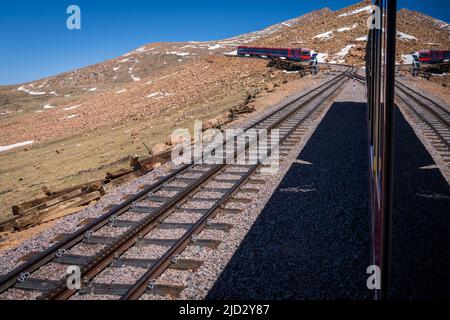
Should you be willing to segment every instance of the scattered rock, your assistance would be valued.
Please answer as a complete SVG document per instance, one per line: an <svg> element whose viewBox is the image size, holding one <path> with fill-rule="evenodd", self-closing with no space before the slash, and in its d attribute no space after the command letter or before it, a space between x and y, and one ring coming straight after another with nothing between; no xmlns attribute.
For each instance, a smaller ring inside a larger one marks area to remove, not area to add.
<svg viewBox="0 0 450 320"><path fill-rule="evenodd" d="M208 120L204 125L204 127L203 127L205 130L218 127L219 125L219 121L215 118Z"/></svg>
<svg viewBox="0 0 450 320"><path fill-rule="evenodd" d="M169 146L163 143L159 143L154 145L151 147L152 154L155 155L159 154L169 149Z"/></svg>
<svg viewBox="0 0 450 320"><path fill-rule="evenodd" d="M156 162L153 166L153 170L154 169L161 167L162 165L159 161L157 164Z"/></svg>

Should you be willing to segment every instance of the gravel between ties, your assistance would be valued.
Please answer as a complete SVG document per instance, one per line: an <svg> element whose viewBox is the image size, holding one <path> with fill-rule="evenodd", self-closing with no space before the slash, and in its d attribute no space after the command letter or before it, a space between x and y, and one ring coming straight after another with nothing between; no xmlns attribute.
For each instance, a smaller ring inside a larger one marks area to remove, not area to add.
<svg viewBox="0 0 450 320"><path fill-rule="evenodd" d="M24 241L18 246L12 249L0 252L0 275L5 274L10 271L19 264L19 259L31 252L43 251L53 244L52 239L62 234L72 233L81 227L80 222L85 219L90 218L95 218L106 212L106 208L111 205L119 204L124 196L140 192L142 186L155 183L161 177L167 175L169 170L177 168L170 163L168 163L149 173L115 189L103 197L95 204L75 214L66 217L45 231L29 239ZM117 230L112 230L110 235L117 235Z"/></svg>
<svg viewBox="0 0 450 320"><path fill-rule="evenodd" d="M251 187L259 190L258 194L252 194L244 193L243 197L253 199L252 203L233 203L231 207L242 209L242 212L237 214L219 214L212 222L229 223L234 227L227 233L214 231L206 229L199 234L199 238L209 238L223 240L216 250L195 250L190 247L183 252L181 257L187 257L200 258L204 263L189 279L185 289L180 295L179 299L204 299L246 235L288 170L310 138L332 104L332 102L329 102L319 117L311 122L300 143L289 151L287 156L283 157L280 162L280 167L277 173L273 175L255 176L255 179L262 178L267 182L263 185L255 185L247 184L246 187ZM350 81L339 94L338 99L345 101L352 101L356 99L361 99L362 97L352 92L352 85ZM238 192L237 197L242 196ZM361 85L361 90L363 93L363 88Z"/></svg>
<svg viewBox="0 0 450 320"><path fill-rule="evenodd" d="M0 274L5 274L18 264L18 259L31 251L41 251L49 247L53 238L62 233L70 233L80 228L80 221L87 218L94 218L99 216L99 212L104 212L106 207L112 204L118 204L124 196L139 192L141 187L156 182L158 178L167 174L174 167L169 163L123 186L118 187L100 200L94 205L76 214L64 218L51 228L40 234L23 242L20 246L14 249L2 252L0 259ZM234 226L230 234L214 230L207 229L200 234L200 238L225 239L219 247L230 253L234 251L240 241L247 231L256 217L248 217L248 212L262 207L263 203L261 193L267 194L267 200L270 196L266 191L261 191L258 195L258 203L243 204L247 212L239 215L231 216L230 222L235 221ZM200 268L187 283L188 287L183 293L182 297L198 298L206 294L205 288L211 287L214 279L213 275L217 276L218 272L211 271L218 270L224 266L225 262L217 259L217 255L228 257L232 255L214 252L222 250L212 250L201 248L198 252L212 253L211 259L206 261L207 269ZM180 235L186 231L182 229L171 230L155 229L145 238L173 238L176 234ZM290 97L259 114L259 119L308 91L310 87L302 92ZM279 177L269 177L266 186L272 185L276 186ZM115 236L119 230L125 228L114 228L109 235ZM165 191L160 191L158 195L173 195L173 192ZM249 118L245 121L252 124L256 118ZM298 151L294 150L289 158L294 158ZM195 274L210 276L197 278ZM203 285L195 285L200 281L206 281ZM195 170L202 170L201 166L197 166ZM22 292L17 292L19 298ZM193 290L196 286L200 290ZM78 298L84 299L86 295ZM7 295L11 295L10 289ZM286 161L282 161L284 166ZM244 125L240 122L239 126ZM191 248L199 248L194 246Z"/></svg>

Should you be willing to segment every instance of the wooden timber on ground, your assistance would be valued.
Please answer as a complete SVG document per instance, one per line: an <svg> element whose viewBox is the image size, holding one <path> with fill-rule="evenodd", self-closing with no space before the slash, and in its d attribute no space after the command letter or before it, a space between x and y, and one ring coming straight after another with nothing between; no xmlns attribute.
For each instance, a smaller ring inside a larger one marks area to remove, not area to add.
<svg viewBox="0 0 450 320"><path fill-rule="evenodd" d="M107 172L105 178L58 190L47 187L43 187L44 196L12 206L13 217L0 223L0 232L4 232L19 231L69 215L77 212L85 208L93 202L99 199L108 192L116 187L131 181L149 172L167 162L171 159L172 150L169 146L168 149L160 153L141 160L136 156L130 156L130 167ZM228 116L218 121L214 127L220 128L227 123L236 119L239 115L252 112L256 109L247 105L252 101L252 97L248 97L244 103L230 108Z"/></svg>
<svg viewBox="0 0 450 320"><path fill-rule="evenodd" d="M138 157L130 157L130 164L131 168L123 168L116 171L107 172L104 179L89 182L59 190L55 190L48 187L43 187L43 192L45 196L38 198L12 206L12 212L14 217L0 224L0 231L19 231L75 213L83 209L92 202L97 200L114 188L130 181L151 171L156 167L170 160L171 154L170 150L139 161Z"/></svg>

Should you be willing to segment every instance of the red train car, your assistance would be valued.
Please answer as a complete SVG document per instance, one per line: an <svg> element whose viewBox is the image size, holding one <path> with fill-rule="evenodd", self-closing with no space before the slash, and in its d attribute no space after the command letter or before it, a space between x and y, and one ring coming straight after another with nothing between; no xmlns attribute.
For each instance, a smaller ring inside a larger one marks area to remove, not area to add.
<svg viewBox="0 0 450 320"><path fill-rule="evenodd" d="M310 49L304 48L273 48L255 47L239 46L237 52L238 55L245 56L263 57L274 58L285 58L289 60L305 62L309 62L313 57L313 53Z"/></svg>
<svg viewBox="0 0 450 320"><path fill-rule="evenodd" d="M417 53L419 60L420 63L429 64L441 63L447 61L445 60L450 61L450 50L422 50Z"/></svg>

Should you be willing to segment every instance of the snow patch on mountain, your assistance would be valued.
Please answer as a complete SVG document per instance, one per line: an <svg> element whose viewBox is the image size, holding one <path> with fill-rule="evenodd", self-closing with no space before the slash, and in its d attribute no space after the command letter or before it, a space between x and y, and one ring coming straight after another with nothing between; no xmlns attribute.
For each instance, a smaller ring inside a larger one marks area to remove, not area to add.
<svg viewBox="0 0 450 320"><path fill-rule="evenodd" d="M351 30L356 28L359 25L356 23L351 26L348 26L337 29L338 32L343 32Z"/></svg>
<svg viewBox="0 0 450 320"><path fill-rule="evenodd" d="M324 63L326 62L329 55L326 53L318 53L317 57L317 61L320 63Z"/></svg>
<svg viewBox="0 0 450 320"><path fill-rule="evenodd" d="M356 23L350 26L347 26L336 29L331 30L317 35L312 38L315 39L319 39L323 41L326 40L332 39L334 34L334 32L344 32L349 31L358 27L358 24Z"/></svg>
<svg viewBox="0 0 450 320"><path fill-rule="evenodd" d="M61 118L58 119L60 120L66 120L74 118L78 116L77 114L71 114L73 115L68 115Z"/></svg>
<svg viewBox="0 0 450 320"><path fill-rule="evenodd" d="M0 152L2 152L15 148L24 146L29 145L35 142L33 141L35 140L28 140L30 141L26 141L13 144L4 146L0 146Z"/></svg>
<svg viewBox="0 0 450 320"><path fill-rule="evenodd" d="M138 76L134 75L130 75L130 76L133 80L134 81L136 82L141 80Z"/></svg>
<svg viewBox="0 0 450 320"><path fill-rule="evenodd" d="M161 98L167 96L171 95L170 94L163 92L154 92L156 93L152 93L146 96L148 98Z"/></svg>
<svg viewBox="0 0 450 320"><path fill-rule="evenodd" d="M80 106L81 106L81 104L79 105L73 105L75 106L63 108L63 110L68 111L68 110L72 110L78 108Z"/></svg>
<svg viewBox="0 0 450 320"><path fill-rule="evenodd" d="M406 54L408 55L401 55L403 65L404 64L412 64L414 60L413 56L410 54Z"/></svg>
<svg viewBox="0 0 450 320"><path fill-rule="evenodd" d="M216 50L222 48L222 45L218 44L211 46L208 47L208 50Z"/></svg>
<svg viewBox="0 0 450 320"><path fill-rule="evenodd" d="M232 56L236 56L237 54L237 50L232 51L227 53L225 53L225 55Z"/></svg>
<svg viewBox="0 0 450 320"><path fill-rule="evenodd" d="M410 41L417 40L417 38L411 35L398 31L397 32L397 38L402 39L400 40Z"/></svg>
<svg viewBox="0 0 450 320"><path fill-rule="evenodd" d="M339 63L343 63L345 62L345 58L349 53L351 49L355 47L355 45L354 44L350 44L343 48L338 52L335 54L335 58L339 60L336 61Z"/></svg>
<svg viewBox="0 0 450 320"><path fill-rule="evenodd" d="M167 51L166 54L169 55L175 55L183 57L186 56L188 56L192 53L187 52L183 52L171 51Z"/></svg>
<svg viewBox="0 0 450 320"><path fill-rule="evenodd" d="M328 31L317 35L312 38L317 39L324 40L329 39L331 38L333 34L333 30L329 31Z"/></svg>
<svg viewBox="0 0 450 320"><path fill-rule="evenodd" d="M363 8L356 9L350 12L346 13L344 13L338 16L339 17L345 17L350 16L363 12L370 12L371 8L370 4L369 6L361 7Z"/></svg>
<svg viewBox="0 0 450 320"><path fill-rule="evenodd" d="M25 88L25 86L19 86L21 87L17 88L17 91L21 91L26 93L30 95L44 95L47 93L45 92L33 91L29 89Z"/></svg>

